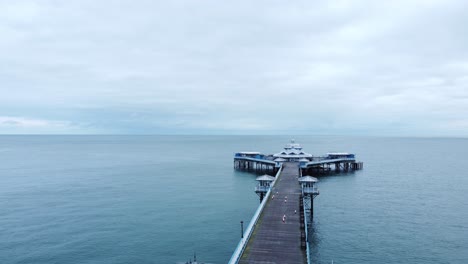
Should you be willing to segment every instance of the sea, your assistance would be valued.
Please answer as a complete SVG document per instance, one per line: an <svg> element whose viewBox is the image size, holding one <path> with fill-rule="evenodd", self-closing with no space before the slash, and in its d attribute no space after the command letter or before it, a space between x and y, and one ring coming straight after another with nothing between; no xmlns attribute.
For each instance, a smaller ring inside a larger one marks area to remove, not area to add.
<svg viewBox="0 0 468 264"><path fill-rule="evenodd" d="M363 170L319 177L318 187L321 193L314 201L314 224L311 245L311 263L359 264L366 263L468 263L468 138L401 138L379 137L313 136L86 136L0 136L0 264L75 264L154 263L171 264L184 263L196 257L201 263L227 263L240 239L241 230L240 221L247 225L259 204L259 199L254 192L256 174L237 171L233 169L233 153L240 151L257 151L268 154L277 153L293 138L309 153L320 155L330 152L347 152L356 154L357 160L364 163Z"/></svg>

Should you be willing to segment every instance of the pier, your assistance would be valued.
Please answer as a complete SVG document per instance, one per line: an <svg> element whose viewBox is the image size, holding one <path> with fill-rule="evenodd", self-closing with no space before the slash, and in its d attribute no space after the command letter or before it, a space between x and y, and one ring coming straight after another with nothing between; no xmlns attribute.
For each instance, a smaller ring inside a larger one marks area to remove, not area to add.
<svg viewBox="0 0 468 264"><path fill-rule="evenodd" d="M356 162L354 154L344 153L329 153L323 156L316 156L303 152L301 146L293 141L281 152L273 155L265 155L258 152L240 152L235 154L234 165L235 169L257 172L266 172L276 173L275 177L268 175L257 177L258 184L254 191L260 196L260 205L249 224L229 262L231 264L239 263L244 264L273 263L310 263L310 246L308 242L314 215L314 198L320 194L316 186L318 179L309 175L336 172L344 172L362 169L362 162Z"/></svg>
<svg viewBox="0 0 468 264"><path fill-rule="evenodd" d="M240 170L252 172L263 173L271 173L273 174L277 172L281 164L278 162L273 161L272 156L265 155L258 152L240 152L235 154L234 159L234 168Z"/></svg>
<svg viewBox="0 0 468 264"><path fill-rule="evenodd" d="M281 263L302 264L306 262L306 256L304 248L302 246L302 236L303 232L301 229L300 208L301 190L298 184L298 168L297 164L290 162L283 163L283 169L264 208L257 225L254 230L238 263L244 264L251 263Z"/></svg>
<svg viewBox="0 0 468 264"><path fill-rule="evenodd" d="M324 156L314 157L309 160L305 159L300 161L300 167L303 174L319 174L337 172L346 172L355 170L359 170L363 168L363 162L356 162L354 154L344 153L329 153Z"/></svg>

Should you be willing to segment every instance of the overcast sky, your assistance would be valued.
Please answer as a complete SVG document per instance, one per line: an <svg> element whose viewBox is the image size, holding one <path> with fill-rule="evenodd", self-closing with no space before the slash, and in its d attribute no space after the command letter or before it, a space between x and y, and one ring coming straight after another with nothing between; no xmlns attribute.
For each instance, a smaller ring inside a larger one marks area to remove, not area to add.
<svg viewBox="0 0 468 264"><path fill-rule="evenodd" d="M21 1L0 0L0 134L308 134L427 136L468 136L468 1L407 1L251 1L191 1L93 0L67 1L51 0Z"/></svg>

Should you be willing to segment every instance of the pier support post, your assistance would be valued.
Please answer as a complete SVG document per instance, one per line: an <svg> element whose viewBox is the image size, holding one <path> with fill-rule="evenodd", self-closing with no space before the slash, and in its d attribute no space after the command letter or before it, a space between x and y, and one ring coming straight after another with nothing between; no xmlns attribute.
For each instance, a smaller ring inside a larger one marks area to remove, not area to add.
<svg viewBox="0 0 468 264"><path fill-rule="evenodd" d="M313 220L314 210L314 197L312 196L310 197L311 201L310 216L310 222L311 224Z"/></svg>

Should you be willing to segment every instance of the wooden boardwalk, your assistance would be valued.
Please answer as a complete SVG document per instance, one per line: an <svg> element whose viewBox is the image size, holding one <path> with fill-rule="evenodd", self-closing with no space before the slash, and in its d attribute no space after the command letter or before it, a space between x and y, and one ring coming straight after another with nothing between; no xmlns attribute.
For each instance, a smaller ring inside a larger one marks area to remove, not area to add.
<svg viewBox="0 0 468 264"><path fill-rule="evenodd" d="M302 264L306 263L306 255L305 250L301 248L301 227L299 208L299 202L301 191L298 181L299 166L298 163L284 162L283 169L277 181L272 193L274 197L269 199L263 211L243 254L239 262L242 264L271 264L275 263ZM286 217L283 223L284 214Z"/></svg>

